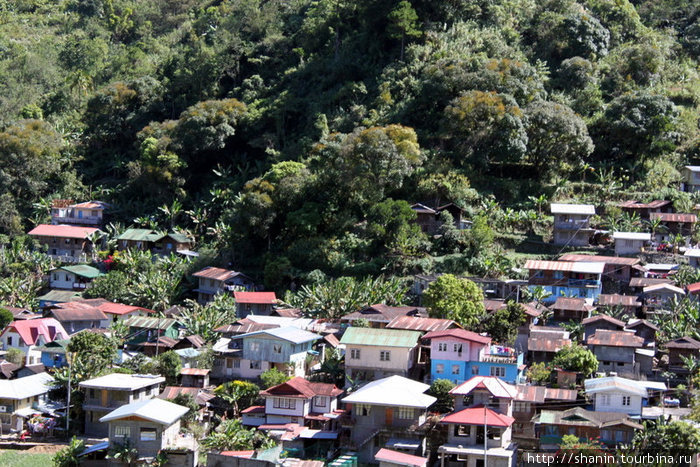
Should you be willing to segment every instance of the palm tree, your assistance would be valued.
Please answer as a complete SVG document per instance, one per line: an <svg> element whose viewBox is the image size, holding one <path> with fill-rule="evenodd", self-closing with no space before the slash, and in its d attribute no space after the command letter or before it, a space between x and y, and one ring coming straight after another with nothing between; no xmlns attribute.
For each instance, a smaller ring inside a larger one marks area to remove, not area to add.
<svg viewBox="0 0 700 467"><path fill-rule="evenodd" d="M539 217L540 216L542 215L542 211L543 207L547 205L548 201L546 196L542 193L539 197L529 196L528 197L528 198L533 204L537 209Z"/></svg>
<svg viewBox="0 0 700 467"><path fill-rule="evenodd" d="M177 218L183 211L183 207L182 203L178 200L174 199L170 206L164 205L157 209L165 215L167 221L168 221L171 229L173 229Z"/></svg>

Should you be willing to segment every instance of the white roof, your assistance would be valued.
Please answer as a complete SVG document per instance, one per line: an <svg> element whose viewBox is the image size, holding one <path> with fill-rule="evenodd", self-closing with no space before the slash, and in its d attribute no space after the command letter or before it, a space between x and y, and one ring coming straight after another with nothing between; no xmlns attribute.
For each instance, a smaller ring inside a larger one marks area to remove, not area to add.
<svg viewBox="0 0 700 467"><path fill-rule="evenodd" d="M280 327L295 327L300 329L307 330L311 327L314 321L313 319L305 318L282 317L276 316L248 315L245 317L250 321L261 324L272 324L277 325Z"/></svg>
<svg viewBox="0 0 700 467"><path fill-rule="evenodd" d="M635 349L635 353L641 355L643 355L649 357L654 357L655 355L655 349Z"/></svg>
<svg viewBox="0 0 700 467"><path fill-rule="evenodd" d="M664 284L659 284L648 286L643 288L644 293L652 292L660 290L667 290L676 294L685 295L685 291L684 290L670 284Z"/></svg>
<svg viewBox="0 0 700 467"><path fill-rule="evenodd" d="M437 399L424 393L431 386L400 376L396 375L368 383L343 399L342 401L346 403L355 403L388 406L405 407L426 408L433 404Z"/></svg>
<svg viewBox="0 0 700 467"><path fill-rule="evenodd" d="M595 206L591 205L583 204L559 204L553 203L550 205L551 213L554 214L571 214L594 215L595 213Z"/></svg>
<svg viewBox="0 0 700 467"><path fill-rule="evenodd" d="M700 166L685 166L685 168L693 172L700 172Z"/></svg>
<svg viewBox="0 0 700 467"><path fill-rule="evenodd" d="M613 239L631 240L651 241L651 234L642 232L613 232Z"/></svg>
<svg viewBox="0 0 700 467"><path fill-rule="evenodd" d="M693 257L700 257L700 249L688 249L684 252L684 256Z"/></svg>
<svg viewBox="0 0 700 467"><path fill-rule="evenodd" d="M100 418L99 422L106 422L134 416L167 426L171 425L188 412L189 408L166 401L162 399L154 398L125 405L116 409L104 416Z"/></svg>
<svg viewBox="0 0 700 467"><path fill-rule="evenodd" d="M534 270L546 270L572 272L582 273L599 274L603 272L605 266L605 262L563 261L528 260L527 260L524 266L525 269Z"/></svg>
<svg viewBox="0 0 700 467"><path fill-rule="evenodd" d="M586 394L592 394L610 392L619 392L636 395L645 398L649 396L645 387L640 385L638 381L619 377L617 375L608 377L588 379L584 381L584 385Z"/></svg>
<svg viewBox="0 0 700 467"><path fill-rule="evenodd" d="M165 378L159 375L141 374L133 374L114 373L78 383L80 387L120 390L135 390L164 382Z"/></svg>
<svg viewBox="0 0 700 467"><path fill-rule="evenodd" d="M54 378L46 372L40 373L12 380L0 380L0 399L20 400L47 393L51 388Z"/></svg>
<svg viewBox="0 0 700 467"><path fill-rule="evenodd" d="M677 269L679 265L678 264L668 263L647 263L647 264L643 266L647 271L652 270L670 270Z"/></svg>
<svg viewBox="0 0 700 467"><path fill-rule="evenodd" d="M295 344L303 343L320 339L322 336L291 326L274 328L242 334L234 337L234 339L238 339L247 338L253 336L262 336L266 335L291 342Z"/></svg>
<svg viewBox="0 0 700 467"><path fill-rule="evenodd" d="M514 399L517 395L517 388L514 386L503 381L497 377L487 376L475 376L449 391L452 395L467 395L476 389L487 389L494 397L510 399Z"/></svg>

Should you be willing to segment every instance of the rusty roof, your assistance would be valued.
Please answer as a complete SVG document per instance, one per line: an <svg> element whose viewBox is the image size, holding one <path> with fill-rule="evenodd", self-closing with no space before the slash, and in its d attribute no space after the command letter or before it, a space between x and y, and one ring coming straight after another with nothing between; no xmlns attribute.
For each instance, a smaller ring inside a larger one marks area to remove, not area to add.
<svg viewBox="0 0 700 467"><path fill-rule="evenodd" d="M600 294L598 297L598 306L616 306L635 307L639 307L642 305L637 296L615 294Z"/></svg>
<svg viewBox="0 0 700 467"><path fill-rule="evenodd" d="M272 312L281 317L300 318L303 316L302 311L297 308L275 308Z"/></svg>
<svg viewBox="0 0 700 467"><path fill-rule="evenodd" d="M98 309L94 308L59 308L52 310L51 315L61 322L68 321L100 321L109 319L104 313Z"/></svg>
<svg viewBox="0 0 700 467"><path fill-rule="evenodd" d="M626 324L626 329L631 329L636 328L642 326L649 328L655 331L659 331L659 329L656 325L645 319L632 319Z"/></svg>
<svg viewBox="0 0 700 467"><path fill-rule="evenodd" d="M697 217L695 214L685 213L650 213L650 220L660 219L663 222L693 223L697 222Z"/></svg>
<svg viewBox="0 0 700 467"><path fill-rule="evenodd" d="M617 347L642 347L644 343L644 339L631 332L607 330L599 329L592 335L588 337L586 343L589 345L595 345Z"/></svg>
<svg viewBox="0 0 700 467"><path fill-rule="evenodd" d="M401 329L427 332L434 331L443 331L454 327L458 327L453 320L432 318L426 318L411 316L397 316L386 325L386 328L393 329Z"/></svg>
<svg viewBox="0 0 700 467"><path fill-rule="evenodd" d="M699 291L700 291L700 282L694 282L696 283L688 284L686 287L687 292L693 294Z"/></svg>
<svg viewBox="0 0 700 467"><path fill-rule="evenodd" d="M233 324L221 326L213 330L216 332L231 334L242 334L281 327L277 324L267 323L260 323L254 322L246 318L244 318L237 321Z"/></svg>
<svg viewBox="0 0 700 467"><path fill-rule="evenodd" d="M581 298L558 297L555 302L550 309L557 310L577 311L584 312L588 312L594 308L586 303L585 299Z"/></svg>
<svg viewBox="0 0 700 467"><path fill-rule="evenodd" d="M630 279L629 286L634 288L639 287L646 287L652 285L668 283L674 283L673 279L665 278L653 278L639 277L635 277Z"/></svg>
<svg viewBox="0 0 700 467"><path fill-rule="evenodd" d="M207 402L208 402L216 397L213 393L207 391L201 388L195 387L184 387L166 386L162 392L157 397L161 399L173 399L180 394L188 394L194 397L196 403L201 406L206 406Z"/></svg>
<svg viewBox="0 0 700 467"><path fill-rule="evenodd" d="M665 200L654 200L650 202L646 203L639 202L635 200L628 200L617 205L622 208L633 209L653 209L662 207L671 204L671 201Z"/></svg>
<svg viewBox="0 0 700 467"><path fill-rule="evenodd" d="M389 322L398 316L423 316L426 314L424 308L412 306L392 306L381 304L374 304L359 311L353 312L346 315L341 318L342 321L350 321L358 319L367 319L368 321L381 322Z"/></svg>
<svg viewBox="0 0 700 467"><path fill-rule="evenodd" d="M516 385L517 393L515 400L518 401L538 403L543 403L545 399L546 388L542 386L533 386L525 385L519 384L521 385Z"/></svg>
<svg viewBox="0 0 700 467"><path fill-rule="evenodd" d="M276 396L299 397L309 399L315 396L328 396L335 397L343 393L343 390L337 388L334 384L314 382L311 382L301 377L295 377L287 381L260 392L261 396Z"/></svg>
<svg viewBox="0 0 700 467"><path fill-rule="evenodd" d="M191 275L195 277L205 278L217 280L224 281L229 279L240 275L246 277L245 274L236 271L215 267L209 266Z"/></svg>
<svg viewBox="0 0 700 467"><path fill-rule="evenodd" d="M277 303L275 292L254 292L238 291L234 291L234 296L237 303L264 304L273 304Z"/></svg>
<svg viewBox="0 0 700 467"><path fill-rule="evenodd" d="M487 312L491 312L499 310L506 307L506 302L502 299L483 299L485 309Z"/></svg>
<svg viewBox="0 0 700 467"><path fill-rule="evenodd" d="M545 388L545 400L575 401L578 397L578 393L575 389L571 389L551 388L547 387L549 388Z"/></svg>
<svg viewBox="0 0 700 467"><path fill-rule="evenodd" d="M607 264L626 265L632 266L641 262L638 258L633 258L609 256L597 255L575 254L564 254L558 259L561 261L577 262L578 261L585 261L602 262Z"/></svg>
<svg viewBox="0 0 700 467"><path fill-rule="evenodd" d="M483 344L489 344L492 339L488 336L483 336L477 333L459 328L455 329L450 329L438 331L433 331L428 333L423 336L423 339L427 340L435 338L439 338L448 337L471 342L475 342Z"/></svg>
<svg viewBox="0 0 700 467"><path fill-rule="evenodd" d="M700 349L700 341L697 340L688 336L685 336L671 341L666 343L665 346L668 349Z"/></svg>
<svg viewBox="0 0 700 467"><path fill-rule="evenodd" d="M582 320L582 324L586 325L600 321L605 321L617 326L621 329L623 329L625 324L624 322L611 316L604 314L598 314Z"/></svg>
<svg viewBox="0 0 700 467"><path fill-rule="evenodd" d="M562 338L536 337L530 337L528 340L527 347L528 351L549 352L554 353L566 346L571 344L571 340Z"/></svg>
<svg viewBox="0 0 700 467"><path fill-rule="evenodd" d="M205 376L209 374L211 370L210 369L198 368L182 368L180 372L181 375L198 376Z"/></svg>

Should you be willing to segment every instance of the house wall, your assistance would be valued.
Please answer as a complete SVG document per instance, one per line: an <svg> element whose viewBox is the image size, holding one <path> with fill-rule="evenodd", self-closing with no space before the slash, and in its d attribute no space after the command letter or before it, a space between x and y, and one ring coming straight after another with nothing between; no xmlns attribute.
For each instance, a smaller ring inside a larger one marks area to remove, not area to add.
<svg viewBox="0 0 700 467"><path fill-rule="evenodd" d="M442 467L483 467L483 454L465 454L464 457L457 457L456 455L446 456L444 461L439 465ZM516 450L510 451L510 456L506 457L501 455L496 456L492 454L488 456L488 467L516 467Z"/></svg>
<svg viewBox="0 0 700 467"><path fill-rule="evenodd" d="M633 415L640 415L642 412L642 396L628 394L617 391L610 391L603 393L601 392L594 394L595 404L595 411L604 412L614 412L625 413ZM623 405L623 397L629 397L630 403L627 405Z"/></svg>
<svg viewBox="0 0 700 467"><path fill-rule="evenodd" d="M226 380L239 379L256 379L265 371L271 368L273 365L265 361L252 361L248 359L244 359L239 357L230 357L220 356L215 359L215 364L212 370L212 377ZM256 367L257 364L260 368Z"/></svg>
<svg viewBox="0 0 700 467"><path fill-rule="evenodd" d="M54 256L66 256L74 258L80 257L83 253L87 253L91 251L90 243L83 239L79 239L56 237L35 236L35 237L39 243L48 247L48 254Z"/></svg>
<svg viewBox="0 0 700 467"><path fill-rule="evenodd" d="M413 365L414 361L414 351L416 347L411 348L358 345L347 345L345 353L346 357L345 362L346 369L356 368L388 370L406 373ZM390 351L390 360L380 361L381 351ZM360 350L360 359L352 359L352 349Z"/></svg>
<svg viewBox="0 0 700 467"><path fill-rule="evenodd" d="M597 345L589 345L589 346L598 359L599 362L606 361L632 364L635 360L634 348L628 347L617 347Z"/></svg>
<svg viewBox="0 0 700 467"><path fill-rule="evenodd" d="M599 321L584 325L584 336L586 339L594 334L598 330L608 330L621 331L622 329L618 326L614 324L607 321Z"/></svg>
<svg viewBox="0 0 700 467"><path fill-rule="evenodd" d="M474 425L454 425L450 424L448 427L448 443L457 445L470 446L478 445L483 447L483 437L477 444L477 437L483 435L483 425L478 426ZM507 447L510 443L513 430L509 427L505 429L496 427L489 427L487 432L493 434L487 441L487 448ZM459 436L459 432L461 426L467 436Z"/></svg>
<svg viewBox="0 0 700 467"><path fill-rule="evenodd" d="M443 359L455 361L478 361L486 346L485 344L447 337L433 338L431 341L431 358L439 359ZM443 351L440 350L441 344L447 344L447 349Z"/></svg>
<svg viewBox="0 0 700 467"><path fill-rule="evenodd" d="M129 390L119 391L106 389L92 388L85 388L85 398L83 404L85 412L85 433L88 435L102 437L108 436L109 432L109 428L107 424L99 422L99 419L116 408L132 403L153 398L159 394L159 384L155 384L133 391Z"/></svg>
<svg viewBox="0 0 700 467"><path fill-rule="evenodd" d="M110 421L108 430L110 446L114 446L125 442L125 437L117 437L115 434L118 428L121 429L128 428L130 445L138 450L140 457L153 457L157 455L158 451L172 443L176 439L180 426L179 420L167 427L160 424L146 421L123 420ZM142 429L156 429L155 440L142 440L140 434Z"/></svg>
<svg viewBox="0 0 700 467"><path fill-rule="evenodd" d="M66 331L71 334L87 329L95 329L106 328L110 325L108 320L75 320L73 321L60 321Z"/></svg>
<svg viewBox="0 0 700 467"><path fill-rule="evenodd" d="M640 253L645 241L641 240L625 239L615 239L615 255L632 255Z"/></svg>
<svg viewBox="0 0 700 467"><path fill-rule="evenodd" d="M267 396L265 399L265 412L268 417L271 415L281 415L289 417L291 416L302 417L309 414L310 410L310 401L308 400L297 398L288 398L273 396ZM295 409L289 409L274 407L275 403L277 399L282 399L293 400L295 403Z"/></svg>
<svg viewBox="0 0 700 467"><path fill-rule="evenodd" d="M412 416L407 419L399 418L399 408L374 405L370 405L368 414L364 416L361 408L363 404L352 404L352 418L354 422L352 433L353 442L357 443L363 441L374 431L380 428L388 427L393 428L407 428L416 423L420 425L426 421L426 410L417 408L409 409L412 410ZM389 417L391 419L389 424L388 422Z"/></svg>
<svg viewBox="0 0 700 467"><path fill-rule="evenodd" d="M66 365L66 359L64 353L56 353L52 352L42 351L40 360L43 365L48 368L58 368L62 367Z"/></svg>
<svg viewBox="0 0 700 467"><path fill-rule="evenodd" d="M60 270L56 270L51 272L50 277L50 287L53 289L60 289L73 290L73 284L76 282L74 274L66 271Z"/></svg>

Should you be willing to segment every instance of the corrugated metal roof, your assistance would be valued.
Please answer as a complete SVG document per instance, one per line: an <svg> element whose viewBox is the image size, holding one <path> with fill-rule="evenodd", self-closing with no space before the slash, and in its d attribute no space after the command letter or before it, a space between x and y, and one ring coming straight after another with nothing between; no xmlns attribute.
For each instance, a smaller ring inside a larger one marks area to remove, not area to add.
<svg viewBox="0 0 700 467"><path fill-rule="evenodd" d="M59 290L51 290L44 295L37 297L39 301L53 302L58 303L67 302L80 298L82 294L79 292Z"/></svg>
<svg viewBox="0 0 700 467"><path fill-rule="evenodd" d="M182 368L180 372L181 375L198 376L205 376L210 373L211 369L193 368Z"/></svg>
<svg viewBox="0 0 700 467"><path fill-rule="evenodd" d="M543 403L545 399L546 388L542 386L536 386L522 385L516 385L517 390L517 394L515 400L519 401L537 403Z"/></svg>
<svg viewBox="0 0 700 467"><path fill-rule="evenodd" d="M623 331L618 331L598 329L595 333L587 338L586 345L596 345L616 347L642 347L644 343L644 339L631 332Z"/></svg>
<svg viewBox="0 0 700 467"><path fill-rule="evenodd" d="M98 270L98 269L88 265L84 264L75 265L63 266L56 269L66 271L82 277L93 279L103 274Z"/></svg>
<svg viewBox="0 0 700 467"><path fill-rule="evenodd" d="M629 286L634 288L639 287L645 287L651 285L666 283L671 283L675 282L671 279L665 278L651 278L639 277L635 277L630 279Z"/></svg>
<svg viewBox="0 0 700 467"><path fill-rule="evenodd" d="M340 343L347 345L362 345L388 347L398 347L411 348L416 346L421 336L421 332L395 329L385 329L349 327L342 336Z"/></svg>
<svg viewBox="0 0 700 467"><path fill-rule="evenodd" d="M165 330L180 323L177 320L169 318L147 317L133 316L124 320L124 324L130 327L140 328L157 329Z"/></svg>
<svg viewBox="0 0 700 467"><path fill-rule="evenodd" d="M274 304L278 301L274 292L256 292L234 291L234 296L237 303L264 304Z"/></svg>
<svg viewBox="0 0 700 467"><path fill-rule="evenodd" d="M517 396L517 390L515 386L505 382L499 378L494 376L473 376L473 377L449 391L452 395L467 395L477 389L485 389L490 392L493 396L498 398L513 399Z"/></svg>
<svg viewBox="0 0 700 467"><path fill-rule="evenodd" d="M643 288L644 293L649 293L664 290L668 291L675 294L681 295L685 295L685 291L682 289L671 284L658 284L652 285Z"/></svg>
<svg viewBox="0 0 700 467"><path fill-rule="evenodd" d="M154 398L125 405L116 409L99 419L100 423L131 417L138 417L167 426L172 424L183 416L189 411L188 407L181 406L158 398Z"/></svg>
<svg viewBox="0 0 700 467"><path fill-rule="evenodd" d="M622 208L633 209L650 209L659 208L671 204L671 201L663 200L654 200L648 203L643 203L631 200L621 203L617 205Z"/></svg>
<svg viewBox="0 0 700 467"><path fill-rule="evenodd" d="M316 340L321 338L321 336L302 329L291 326L276 328L263 330L237 336L233 337L236 339L247 338L255 336L266 335L288 341L297 344Z"/></svg>
<svg viewBox="0 0 700 467"><path fill-rule="evenodd" d="M19 400L30 398L39 395L48 393L54 380L52 376L45 372L40 373L11 380L0 379L0 399Z"/></svg>
<svg viewBox="0 0 700 467"><path fill-rule="evenodd" d="M534 351L555 353L564 347L571 344L571 339L540 337L530 337L528 340L527 347L528 351Z"/></svg>
<svg viewBox="0 0 700 467"><path fill-rule="evenodd" d="M375 455L375 460L380 462L384 461L396 465L410 467L426 467L428 460L428 458L421 457L385 448L381 448Z"/></svg>
<svg viewBox="0 0 700 467"><path fill-rule="evenodd" d="M688 249L684 252L684 256L693 257L700 257L700 249Z"/></svg>
<svg viewBox="0 0 700 467"><path fill-rule="evenodd" d="M678 338L665 344L665 347L668 349L674 348L675 349L700 349L700 341L694 339L688 336Z"/></svg>
<svg viewBox="0 0 700 467"><path fill-rule="evenodd" d="M563 297L557 297L556 302L550 307L554 310L577 311L584 312L588 312L594 308L587 304L585 299L581 298Z"/></svg>
<svg viewBox="0 0 700 467"><path fill-rule="evenodd" d="M489 344L492 339L488 336L483 336L477 333L459 328L454 329L449 329L441 331L433 331L428 333L423 336L424 341L425 340L444 337L448 337L471 342L475 342L483 344Z"/></svg>
<svg viewBox="0 0 700 467"><path fill-rule="evenodd" d="M238 272L221 268L209 266L191 275L195 277L214 279L220 281L224 281L239 274Z"/></svg>
<svg viewBox="0 0 700 467"><path fill-rule="evenodd" d="M636 296L625 295L617 294L600 294L598 297L598 302L597 302L599 306L616 306L637 307L641 306L641 303Z"/></svg>
<svg viewBox="0 0 700 467"><path fill-rule="evenodd" d="M697 217L695 214L683 213L650 213L650 220L660 219L663 222L693 223L697 222Z"/></svg>
<svg viewBox="0 0 700 467"><path fill-rule="evenodd" d="M352 321L358 319L367 319L368 321L388 323L396 317L399 316L419 316L424 314L424 308L411 306L391 306L383 304L374 304L362 310L350 313L341 318L342 321Z"/></svg>
<svg viewBox="0 0 700 467"><path fill-rule="evenodd" d="M578 397L578 392L573 389L549 388L548 386L545 390L545 400L571 401L575 401Z"/></svg>
<svg viewBox="0 0 700 467"><path fill-rule="evenodd" d="M57 320L62 322L67 321L106 321L108 318L103 312L98 309L89 307L90 308L84 308L73 307L69 308L59 308L52 310L52 314Z"/></svg>
<svg viewBox="0 0 700 467"><path fill-rule="evenodd" d="M56 225L40 224L29 232L28 235L37 236L71 238L84 239L99 229L91 227L84 227L65 225Z"/></svg>
<svg viewBox="0 0 700 467"><path fill-rule="evenodd" d="M591 205L583 204L567 204L553 203L550 205L551 213L554 214L574 214L591 215L595 215L595 206Z"/></svg>
<svg viewBox="0 0 700 467"><path fill-rule="evenodd" d="M644 398L648 398L648 393L646 389L638 384L636 381L616 376L612 376L608 377L585 379L584 384L586 394L593 394L609 392L621 392L629 394L637 395Z"/></svg>
<svg viewBox="0 0 700 467"><path fill-rule="evenodd" d="M389 322L385 327L389 329L398 329L420 331L425 332L446 330L457 326L453 320L407 316L398 316Z"/></svg>
<svg viewBox="0 0 700 467"><path fill-rule="evenodd" d="M401 376L395 375L368 383L343 399L342 402L356 404L354 403L398 407L408 407L427 408L434 403L437 399L424 393L431 386Z"/></svg>
<svg viewBox="0 0 700 467"><path fill-rule="evenodd" d="M483 426L484 425L506 428L511 426L515 422L515 418L502 414L496 412L488 408L482 406L480 407L472 407L464 409L460 411L449 414L442 419L440 423L450 424L471 425Z"/></svg>
<svg viewBox="0 0 700 467"><path fill-rule="evenodd" d="M165 378L159 375L143 374L134 374L112 373L78 383L80 387L104 389L123 390L135 390L165 382Z"/></svg>
<svg viewBox="0 0 700 467"><path fill-rule="evenodd" d="M545 270L571 272L597 274L602 274L605 264L604 262L565 261L554 261L532 260L528 260L524 266L525 269L534 270Z"/></svg>
<svg viewBox="0 0 700 467"><path fill-rule="evenodd" d="M624 322L611 316L603 314L599 314L583 319L582 324L586 325L592 323L600 321L605 321L619 327L621 331L625 324Z"/></svg>
<svg viewBox="0 0 700 467"><path fill-rule="evenodd" d="M577 254L564 254L559 259L559 261L570 261L578 262L576 261L593 262L602 262L607 264L624 265L632 266L641 262L638 258L617 257L613 256Z"/></svg>

